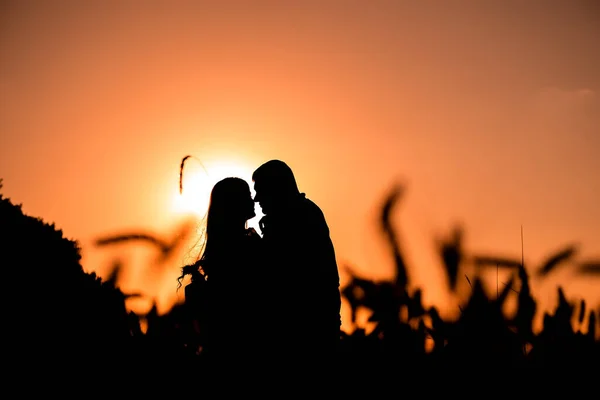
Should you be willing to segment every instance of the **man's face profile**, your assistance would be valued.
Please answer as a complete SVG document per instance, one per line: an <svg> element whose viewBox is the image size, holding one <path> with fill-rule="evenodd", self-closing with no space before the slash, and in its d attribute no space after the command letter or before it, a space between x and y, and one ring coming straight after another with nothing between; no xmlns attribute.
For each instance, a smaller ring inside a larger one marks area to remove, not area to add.
<svg viewBox="0 0 600 400"><path fill-rule="evenodd" d="M255 194L254 201L260 205L262 211L266 216L273 207L273 196L269 193L268 188L264 187L264 182L258 182L254 181L254 188Z"/></svg>

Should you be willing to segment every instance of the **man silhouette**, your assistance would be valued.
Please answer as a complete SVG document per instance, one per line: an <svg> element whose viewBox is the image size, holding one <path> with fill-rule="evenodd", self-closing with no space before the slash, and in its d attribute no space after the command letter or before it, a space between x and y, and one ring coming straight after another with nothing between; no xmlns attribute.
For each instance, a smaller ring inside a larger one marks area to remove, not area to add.
<svg viewBox="0 0 600 400"><path fill-rule="evenodd" d="M322 360L334 355L340 338L341 317L340 312L341 302L339 276L334 248L323 212L316 204L299 191L294 174L287 164L279 160L270 160L255 170L252 177L254 183L255 197L265 215L260 222L267 262L264 276L267 283L267 324L271 333L270 343L282 355L310 357Z"/></svg>

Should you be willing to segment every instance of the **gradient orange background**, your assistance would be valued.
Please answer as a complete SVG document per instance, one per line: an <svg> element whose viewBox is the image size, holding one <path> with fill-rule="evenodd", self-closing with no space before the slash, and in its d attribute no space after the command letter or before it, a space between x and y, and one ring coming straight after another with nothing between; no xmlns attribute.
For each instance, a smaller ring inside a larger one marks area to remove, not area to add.
<svg viewBox="0 0 600 400"><path fill-rule="evenodd" d="M424 287L424 300L451 314L457 307L445 290L441 265L434 251L434 238L449 233L455 221L465 226L467 251L521 258L521 224L523 228L525 259L531 270L568 243L580 243L577 260L600 259L600 98L600 7L593 0L527 2L367 1L231 2L172 1L124 2L2 1L0 12L0 176L4 181L3 193L30 214L54 223L82 246L84 269L104 274L117 255L130 267L121 286L156 298L162 311L183 295L175 292L178 271L189 255L185 248L165 265L160 274L144 268L155 255L146 247L101 249L92 245L97 237L139 228L169 236L185 216L175 204L180 160L189 153L202 160L211 176L198 178L207 193L209 181L234 173L249 180L253 169L270 158L284 159L295 170L300 189L321 206L328 220L341 265L350 264L360 273L379 280L391 276L392 264L376 225L378 208L391 185L399 180L407 183L407 193L395 217L411 266L413 284ZM576 277L567 266L544 282L532 281L534 293L545 308L555 306L557 284L562 284L571 299L587 298L594 304L599 303L598 279ZM495 276L489 278L490 290L495 291Z"/></svg>

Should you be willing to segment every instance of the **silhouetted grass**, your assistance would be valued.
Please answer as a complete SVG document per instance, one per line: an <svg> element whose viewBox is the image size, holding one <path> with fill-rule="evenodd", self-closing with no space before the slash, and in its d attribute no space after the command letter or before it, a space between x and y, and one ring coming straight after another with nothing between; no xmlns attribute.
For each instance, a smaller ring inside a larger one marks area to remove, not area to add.
<svg viewBox="0 0 600 400"><path fill-rule="evenodd" d="M435 307L426 308L421 301L421 289L409 289L408 270L396 230L390 222L393 209L397 206L404 188L396 185L384 202L379 222L394 256L396 271L394 280L377 282L357 276L350 270L351 279L341 290L351 309L352 325L360 308L371 310L370 321L376 325L371 333L357 325L352 332L340 332L340 372L351 376L372 370L374 365L392 364L397 366L470 364L489 368L504 367L547 367L563 365L583 365L597 361L600 348L596 335L598 310L590 310L582 300L578 307L566 298L561 288L557 288L558 304L554 312L545 314L543 328L537 335L533 333L532 326L537 304L531 294L528 274L522 262L485 255L471 257L464 253L460 229L439 244L439 256L443 263L449 290L457 295L457 278L464 275L471 288L471 294L461 307L461 314L456 320L443 320ZM47 366L60 362L75 365L94 365L100 363L162 369L178 365L203 365L203 355L198 337L200 327L194 325L186 305L176 304L167 314L159 315L155 307L145 316L126 311L126 297L141 295L123 293L118 286L122 265L116 263L106 280L82 270L78 242L65 238L55 225L24 214L22 208L0 194L0 219L2 266L8 277L5 285L12 300L5 311L5 350L11 350L9 363L27 362L31 366ZM503 283L496 298L489 298L478 274L470 277L465 274L465 260L472 260L481 268L502 268L512 272L509 280ZM157 247L162 255L169 254L189 232L182 228L182 233L169 243L149 233L131 233L103 238L96 243L103 246L143 241ZM574 254L574 248L568 247L549 258L535 273L541 279ZM517 309L513 318L506 318L501 309L512 292L517 298ZM582 273L597 274L599 262L587 261L579 269ZM146 319L148 328L144 333L140 327L140 319ZM573 329L573 320L586 329Z"/></svg>

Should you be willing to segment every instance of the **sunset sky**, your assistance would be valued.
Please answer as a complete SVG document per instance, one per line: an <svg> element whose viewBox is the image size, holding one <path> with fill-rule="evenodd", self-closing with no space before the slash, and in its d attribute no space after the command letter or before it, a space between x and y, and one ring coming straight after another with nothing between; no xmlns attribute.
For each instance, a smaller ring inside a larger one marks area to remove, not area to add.
<svg viewBox="0 0 600 400"><path fill-rule="evenodd" d="M204 175L196 160L190 160L188 186L200 205L215 180L233 174L249 180L253 169L273 157L286 161L294 169L301 190L322 207L328 221L340 265L350 264L366 277L384 279L392 274L392 263L378 230L376 213L392 183L405 181L407 192L394 217L409 259L412 282L424 288L424 300L445 309L455 308L446 292L433 240L450 232L456 222L464 225L466 251L521 258L521 226L523 226L525 260L531 272L548 256L573 242L580 245L577 262L600 258L600 3L593 0L535 1L213 1L82 2L0 1L0 172L4 195L21 204L25 212L56 224L68 237L81 242L84 269L104 273L116 256L138 271L154 256L148 249L98 248L92 244L99 237L140 228L166 236L176 231L185 215L178 194L179 162L188 153L202 161L209 175ZM122 286L155 294L163 309L182 293L175 293L177 275L189 248L185 248L169 262L164 273L131 272ZM543 282L531 282L544 307L554 307L557 283L563 285L568 296L600 302L599 278L578 278L568 266Z"/></svg>

